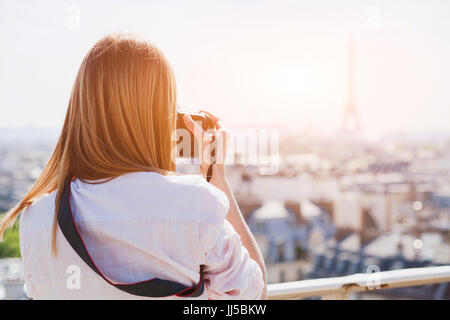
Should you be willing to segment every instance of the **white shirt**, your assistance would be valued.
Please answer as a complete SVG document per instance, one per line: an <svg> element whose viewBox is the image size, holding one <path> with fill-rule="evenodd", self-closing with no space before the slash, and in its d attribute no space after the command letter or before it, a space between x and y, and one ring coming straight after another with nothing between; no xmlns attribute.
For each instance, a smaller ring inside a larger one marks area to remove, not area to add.
<svg viewBox="0 0 450 320"><path fill-rule="evenodd" d="M230 205L225 194L198 175L176 175L166 176L152 172L138 172L124 175L113 180L99 184L92 184L76 180L71 182L71 202L74 218L89 253L96 265L107 278L115 283L132 283L156 277L174 281L190 286L199 283L199 265L205 264L205 289L203 294L195 299L260 299L264 286L261 269L255 261L251 259L239 236L229 222L225 219ZM57 258L51 255L51 234L55 205L56 190L38 199L22 213L20 220L20 247L24 264L27 295L34 299L149 299L126 293L109 284L97 274L82 260L68 243L58 226L57 239ZM188 299L181 297L172 296L168 299Z"/></svg>

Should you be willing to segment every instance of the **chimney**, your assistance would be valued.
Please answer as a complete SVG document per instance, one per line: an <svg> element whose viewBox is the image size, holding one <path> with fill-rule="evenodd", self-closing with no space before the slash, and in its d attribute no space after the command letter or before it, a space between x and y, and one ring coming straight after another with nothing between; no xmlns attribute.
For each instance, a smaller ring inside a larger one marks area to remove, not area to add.
<svg viewBox="0 0 450 320"><path fill-rule="evenodd" d="M254 213L254 211L262 206L262 202L259 200L253 199L247 200L238 200L238 205L240 209L245 220L247 221L247 220L253 211Z"/></svg>
<svg viewBox="0 0 450 320"><path fill-rule="evenodd" d="M301 213L301 206L299 202L293 201L286 201L284 204L285 208L295 214L297 218L297 221L303 224L304 222L305 224L305 220L303 217Z"/></svg>

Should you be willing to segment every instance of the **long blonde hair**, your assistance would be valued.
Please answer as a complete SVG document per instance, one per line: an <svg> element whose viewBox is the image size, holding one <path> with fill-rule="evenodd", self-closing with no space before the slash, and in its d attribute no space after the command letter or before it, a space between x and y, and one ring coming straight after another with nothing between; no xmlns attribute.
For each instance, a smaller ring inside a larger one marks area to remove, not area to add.
<svg viewBox="0 0 450 320"><path fill-rule="evenodd" d="M20 212L43 194L62 189L64 184L68 179L95 180L108 181L126 173L141 171L154 171L165 174L175 171L175 162L171 154L175 143L171 137L175 129L176 105L176 85L172 70L168 62L160 51L146 40L136 36L116 34L107 36L97 42L84 59L79 70L72 90L62 131L50 159L32 188L19 203L4 216L0 223L0 241L2 240L5 229L13 225ZM58 191L56 198L55 211L52 232L52 253L56 254L57 215L61 195Z"/></svg>

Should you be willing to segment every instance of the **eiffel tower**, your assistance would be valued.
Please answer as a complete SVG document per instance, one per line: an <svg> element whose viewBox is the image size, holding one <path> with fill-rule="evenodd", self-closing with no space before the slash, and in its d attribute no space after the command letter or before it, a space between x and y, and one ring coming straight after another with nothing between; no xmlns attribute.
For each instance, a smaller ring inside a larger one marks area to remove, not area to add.
<svg viewBox="0 0 450 320"><path fill-rule="evenodd" d="M347 91L347 99L344 114L343 120L341 126L341 132L352 133L360 132L362 129L359 118L358 112L355 104L354 97L354 47L352 42L348 46L348 68Z"/></svg>

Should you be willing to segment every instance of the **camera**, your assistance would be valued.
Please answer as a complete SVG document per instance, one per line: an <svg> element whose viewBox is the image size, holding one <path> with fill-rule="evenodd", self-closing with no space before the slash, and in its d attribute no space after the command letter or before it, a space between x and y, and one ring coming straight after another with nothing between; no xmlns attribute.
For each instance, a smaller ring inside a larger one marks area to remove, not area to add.
<svg viewBox="0 0 450 320"><path fill-rule="evenodd" d="M194 122L200 123L204 131L206 131L210 129L214 129L214 124L211 118L207 114L199 112L181 111L177 109L176 128L178 130L185 129L181 133L180 131L177 143L177 151L178 157L183 158L199 158L199 153L201 151L197 145L197 142L193 134L186 126L183 118L185 114L189 114L192 118ZM190 146L187 146L183 141L184 138L185 140L188 134ZM212 155L214 157L214 150Z"/></svg>

